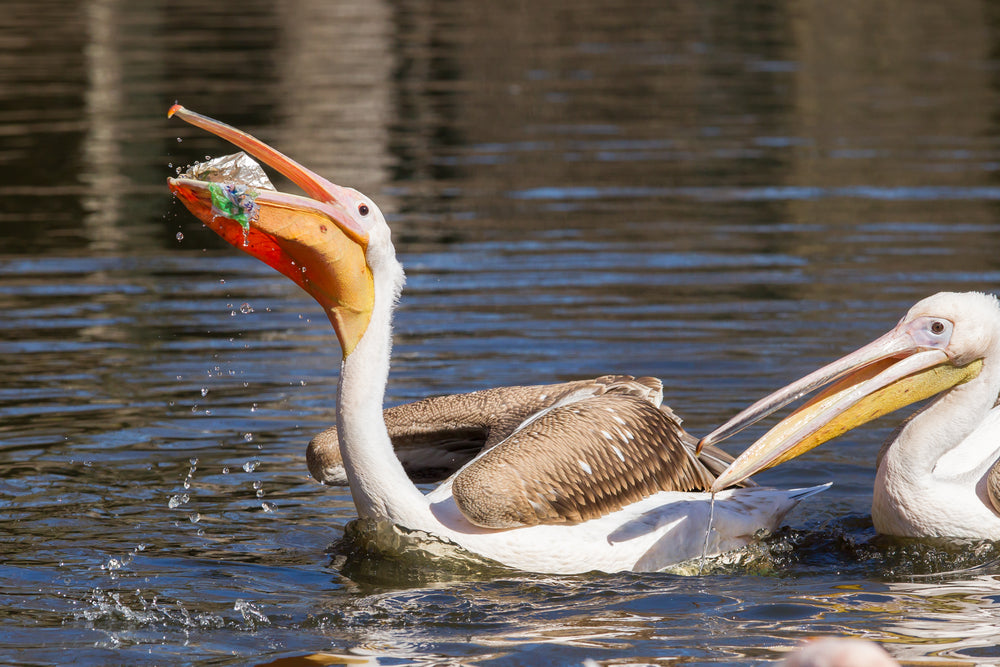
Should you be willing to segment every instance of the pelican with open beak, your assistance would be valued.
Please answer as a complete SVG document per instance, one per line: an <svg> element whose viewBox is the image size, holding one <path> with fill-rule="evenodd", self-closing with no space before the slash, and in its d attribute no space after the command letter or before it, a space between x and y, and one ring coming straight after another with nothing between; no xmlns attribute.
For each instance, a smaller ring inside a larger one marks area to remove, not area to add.
<svg viewBox="0 0 1000 667"><path fill-rule="evenodd" d="M902 407L932 397L938 397L901 425L878 457L872 511L875 529L882 534L915 537L956 537L1000 539L1000 410L997 406L1000 389L1000 306L995 296L978 293L939 293L917 303L891 331L856 351L763 398L702 439L698 446L713 445L790 403L822 387L829 386L775 426L734 461L713 483L713 490L722 489L750 475L797 456L856 427Z"/></svg>
<svg viewBox="0 0 1000 667"><path fill-rule="evenodd" d="M344 473L359 515L451 542L473 553L519 569L552 573L659 569L706 553L715 554L745 545L758 531L775 529L786 512L800 500L824 488L781 490L754 487L724 489L713 498L706 490L731 458L712 447L695 456L696 440L685 432L676 416L661 404L662 388L659 379L612 376L562 384L503 388L425 401L382 413L391 349L391 319L404 279L385 219L373 201L355 190L335 185L240 130L175 105L170 114L228 140L292 179L308 196L285 194L231 180L169 179L169 187L192 213L234 246L276 268L311 294L325 311L337 334L342 354L336 409L336 432L311 449L310 466L320 479ZM425 442L479 441L483 449L426 495L412 483L394 450L394 435L409 428Z"/></svg>

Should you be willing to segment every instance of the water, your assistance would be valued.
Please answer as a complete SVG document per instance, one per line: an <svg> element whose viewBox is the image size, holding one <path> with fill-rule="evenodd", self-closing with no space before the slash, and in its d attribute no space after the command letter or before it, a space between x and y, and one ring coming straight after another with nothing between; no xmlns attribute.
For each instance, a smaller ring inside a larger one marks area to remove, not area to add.
<svg viewBox="0 0 1000 667"><path fill-rule="evenodd" d="M868 514L875 454L895 416L761 476L763 483L800 486L835 480L834 488L787 516L788 527L731 563L716 563L702 577L671 573L550 577L398 551L398 536L359 536L348 492L317 486L306 474L303 448L311 435L331 424L339 352L325 319L311 300L281 276L223 244L171 199L163 181L179 167L232 149L164 114L174 100L249 130L333 179L370 193L387 213L409 280L398 315L389 403L504 384L557 381L612 372L660 375L669 404L701 435L765 393L885 331L917 299L943 289L992 290L1000 277L998 15L992 5L967 1L905 8L867 3L617 3L578 2L570 9L464 2L220 3L14 2L0 27L0 418L0 661L8 663L248 664L321 652L375 656L385 663L572 664L591 658L604 663L752 664L774 662L805 636L850 635L878 639L898 658L997 661L998 556L994 545L901 541L875 537Z"/></svg>

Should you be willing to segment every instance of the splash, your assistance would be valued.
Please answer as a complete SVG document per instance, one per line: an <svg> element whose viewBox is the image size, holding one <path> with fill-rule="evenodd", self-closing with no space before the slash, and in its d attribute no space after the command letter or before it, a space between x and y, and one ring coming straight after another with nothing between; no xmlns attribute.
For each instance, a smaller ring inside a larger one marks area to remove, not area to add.
<svg viewBox="0 0 1000 667"><path fill-rule="evenodd" d="M255 630L261 626L271 625L271 620L262 610L259 604L241 599L238 599L234 605L234 611L238 612L242 617L245 625L249 630Z"/></svg>
<svg viewBox="0 0 1000 667"><path fill-rule="evenodd" d="M102 590L98 588L93 590L81 601L84 606L73 615L78 619L85 621L110 633L112 645L120 641L119 633L138 628L156 628L162 631L172 628L193 629L216 629L239 622L235 619L229 622L220 614L208 612L190 612L179 599L173 602L159 599L154 593L147 597L141 590L129 591Z"/></svg>

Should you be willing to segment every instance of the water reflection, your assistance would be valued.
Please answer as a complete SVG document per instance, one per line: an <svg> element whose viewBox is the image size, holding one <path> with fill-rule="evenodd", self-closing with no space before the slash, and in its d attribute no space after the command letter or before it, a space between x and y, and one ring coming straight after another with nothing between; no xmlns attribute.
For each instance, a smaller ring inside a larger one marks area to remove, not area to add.
<svg viewBox="0 0 1000 667"><path fill-rule="evenodd" d="M893 582L888 584L888 594L884 604L878 606L877 613L890 615L891 620L880 627L881 640L889 643L889 648L900 661L919 659L927 656L962 659L977 663L997 659L996 632L996 618L999 611L997 596L998 575L985 575L968 579L958 579L945 582L935 581Z"/></svg>

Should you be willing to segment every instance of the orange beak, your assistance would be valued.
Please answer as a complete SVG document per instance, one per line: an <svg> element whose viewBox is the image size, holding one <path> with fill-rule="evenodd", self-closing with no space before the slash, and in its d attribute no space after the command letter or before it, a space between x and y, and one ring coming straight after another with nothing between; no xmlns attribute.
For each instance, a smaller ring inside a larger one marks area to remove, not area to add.
<svg viewBox="0 0 1000 667"><path fill-rule="evenodd" d="M255 138L232 127L174 104L169 113L225 139L288 177L307 193L306 197L253 188L239 182L214 182L181 177L168 179L169 188L191 212L226 241L284 274L309 293L323 307L335 329L345 357L352 352L368 326L374 302L374 282L366 257L368 231L353 218L354 192L332 183Z"/></svg>
<svg viewBox="0 0 1000 667"><path fill-rule="evenodd" d="M954 364L943 350L930 348L913 338L902 322L896 328L860 349L792 383L755 403L701 440L697 449L719 442L792 402L822 387L827 388L775 426L736 459L717 479L711 489L715 492L737 483L749 476L795 457L854 428L902 407L930 397L977 376L983 365L981 358L961 366Z"/></svg>

